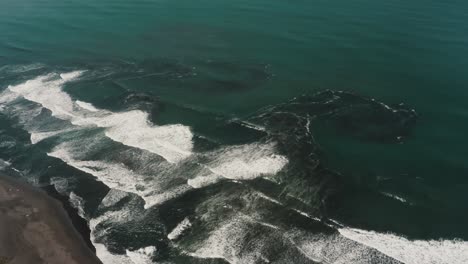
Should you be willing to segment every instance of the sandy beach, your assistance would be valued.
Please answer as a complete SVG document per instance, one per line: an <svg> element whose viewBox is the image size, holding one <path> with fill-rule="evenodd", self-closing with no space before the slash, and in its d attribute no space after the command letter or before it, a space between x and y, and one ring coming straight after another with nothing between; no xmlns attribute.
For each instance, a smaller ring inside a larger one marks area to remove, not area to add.
<svg viewBox="0 0 468 264"><path fill-rule="evenodd" d="M0 264L24 264L35 263L62 264L101 263L91 250L87 247L83 239L74 228L61 204L56 200L50 197L43 191L24 183L0 174Z"/></svg>

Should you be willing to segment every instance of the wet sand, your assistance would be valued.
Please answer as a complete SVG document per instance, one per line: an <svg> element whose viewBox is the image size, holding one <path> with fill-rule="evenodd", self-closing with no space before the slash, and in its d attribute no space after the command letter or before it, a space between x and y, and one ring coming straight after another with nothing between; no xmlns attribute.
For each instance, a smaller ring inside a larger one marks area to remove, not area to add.
<svg viewBox="0 0 468 264"><path fill-rule="evenodd" d="M87 247L83 239L73 226L60 202L50 197L43 191L24 183L0 174L0 264L39 264L43 263L54 264L86 264L101 263L91 250Z"/></svg>

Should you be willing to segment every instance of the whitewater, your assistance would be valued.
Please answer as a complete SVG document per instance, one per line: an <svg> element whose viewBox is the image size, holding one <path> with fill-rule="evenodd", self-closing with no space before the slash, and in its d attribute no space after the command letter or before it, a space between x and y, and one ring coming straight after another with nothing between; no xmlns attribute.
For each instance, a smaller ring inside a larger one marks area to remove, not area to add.
<svg viewBox="0 0 468 264"><path fill-rule="evenodd" d="M81 171L92 175L111 189L99 206L103 210L110 210L97 217L89 217L82 211L84 201L73 192L69 193L71 204L81 211L82 217L88 220L92 231L91 235L99 258L105 263L151 263L159 249L153 245L136 249L126 249L125 254L117 255L110 252L103 243L98 242L94 237L103 235L95 228L101 223L124 223L131 220L133 213L130 208L119 210L109 209L128 197L129 193L137 195L145 201L141 212L181 196L190 191L203 188L224 181L240 182L263 178L276 182L274 175L281 173L290 161L277 151L277 144L273 141L224 146L204 152L195 152L194 147L194 134L190 127L182 124L157 125L150 122L148 113L141 110L132 110L117 112L99 108L90 103L74 99L63 90L64 85L79 80L86 70L43 75L16 85L11 85L0 94L1 112L17 118L21 124L30 134L30 142L34 145L53 139L61 139L46 155L56 158ZM292 246L307 259L327 263L370 263L376 251L404 263L424 264L447 263L468 263L468 242L459 240L412 240L393 234L342 226L332 226L339 232L328 235L316 235L299 230L289 230L284 227L265 222L255 214L251 216L240 213L224 221L195 246L183 249L186 254L201 259L221 258L232 264L268 262L268 256L261 253L275 240ZM137 166L130 166L116 157L95 156L97 149L104 148L109 141L126 146L125 150L116 154L136 162ZM194 227L190 218L186 217L172 229L168 231L167 238L175 243ZM245 226L258 226L268 231L253 243L248 252L240 252L249 231ZM52 119L47 122L58 122L45 128L36 120L45 110L50 111ZM255 197L283 207L283 203L258 192ZM0 168L7 168L12 164L0 159ZM37 104L33 106L24 107L22 99ZM184 182L171 182L176 174ZM406 202L403 198L392 196L402 202ZM309 217L314 221L320 222L319 218ZM74 139L74 134L84 136ZM307 214L294 209L303 215Z"/></svg>

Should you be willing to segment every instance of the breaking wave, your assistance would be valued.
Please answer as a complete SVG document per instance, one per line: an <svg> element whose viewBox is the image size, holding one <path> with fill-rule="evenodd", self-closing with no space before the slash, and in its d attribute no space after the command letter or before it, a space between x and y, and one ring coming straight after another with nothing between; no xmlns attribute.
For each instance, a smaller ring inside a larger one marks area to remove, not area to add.
<svg viewBox="0 0 468 264"><path fill-rule="evenodd" d="M59 74L60 78L55 74L50 74L33 79L19 85L7 87L9 90L31 101L39 104L52 112L52 116L69 121L76 126L96 126L106 128L106 134L109 138L127 145L147 150L155 153L161 156L170 162L177 162L191 155L192 143L192 135L189 128L181 125L159 126L151 125L148 120L148 114L137 110L119 113L114 113L103 110L99 110L90 104L79 101L75 101L66 93L62 91L62 86L66 83L74 80L84 73L84 70ZM34 142L44 138L37 136L33 138ZM42 136L49 135L42 133Z"/></svg>
<svg viewBox="0 0 468 264"><path fill-rule="evenodd" d="M371 231L349 228L339 229L340 234L343 236L375 249L404 263L425 264L435 264L468 263L468 242L459 240L410 240L406 238L392 234L379 233Z"/></svg>
<svg viewBox="0 0 468 264"><path fill-rule="evenodd" d="M342 174L327 167L322 150L313 137L311 124L323 122L346 136L369 142L400 143L409 137L418 114L404 104L390 105L351 93L340 91L327 91L297 97L285 103L263 108L241 119L223 118L191 107L177 106L216 125L212 134L204 134L194 127L181 123L164 124L153 121L163 107L160 99L148 94L132 92L125 88L123 100L117 109L75 99L70 91L77 84L92 84L116 77L129 79L158 74L139 70L134 66L117 67L122 73L110 72L108 68L73 71L50 71L43 65L4 70L10 74L39 73L26 80L19 80L0 93L0 113L8 117L29 133L28 148L40 151L48 158L47 180L63 193L68 193L72 204L89 223L93 242L98 256L105 263L163 263L173 261L180 263L398 263L460 263L467 261L465 241L410 240L402 236L355 229L332 220L346 189ZM80 182L94 178L105 185L97 194L87 190L88 185ZM403 206L411 205L403 197L380 191L379 196L389 197ZM65 168L78 178L57 176L56 167ZM190 75L190 70L174 66L174 76ZM0 159L0 170L9 167L15 160L6 162ZM225 134L235 134L236 140L224 142Z"/></svg>

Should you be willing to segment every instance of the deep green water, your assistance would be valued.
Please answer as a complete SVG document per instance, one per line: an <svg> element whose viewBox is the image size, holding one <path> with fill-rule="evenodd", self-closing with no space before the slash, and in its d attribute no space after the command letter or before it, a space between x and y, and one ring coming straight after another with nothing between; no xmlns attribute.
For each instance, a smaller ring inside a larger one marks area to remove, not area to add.
<svg viewBox="0 0 468 264"><path fill-rule="evenodd" d="M46 74L85 70L83 79L62 85L63 90L73 99L93 104L97 108L115 112L138 109L149 114L149 120L159 126L178 124L186 126L196 138L193 151L200 153L216 152L196 159L196 165L226 154L226 159L235 159L222 149L254 142L281 141L256 131L248 131L225 124L234 121L251 121L275 132L278 128L253 114L267 106L277 106L304 94L311 96L323 90L345 91L371 102L371 98L391 106L403 103L418 114L415 124L405 128L404 140L395 140L400 134L391 134L391 140L376 140L353 136L352 128L336 125L325 118L312 121L310 126L321 165L341 175L338 181L341 189L330 205L316 205L323 202L322 184L310 179L318 176L313 173L303 182L296 176L312 169L295 161L285 146L279 151L296 167L280 172L280 187L271 187L258 179L239 183L281 201L288 208L298 208L324 220L330 218L348 227L422 240L455 239L468 240L468 137L468 24L468 3L461 1L380 1L362 0L352 1L204 0L198 1L176 0L95 1L85 0L0 0L0 86L2 90ZM64 192L73 192L85 200L87 218L99 215L98 207L109 188L94 179L93 173L73 168L68 160L45 155L70 138L83 138L82 144L89 146L90 151L80 156L81 160L107 160L156 177L170 170L156 166L161 159L144 152L145 146L125 148L125 142L105 137L100 129L85 130L31 144L30 134L68 128L70 119L58 116L59 122L50 117L57 109L46 106L64 98L46 91L51 97L45 101L32 99L16 104L0 100L0 125L1 131L0 158L11 165L0 167L22 176L39 185L44 185L57 178L66 178L73 183ZM208 223L234 218L232 214L216 208L212 199L231 200L251 192L235 185L230 178L210 189L202 188L192 194L144 211L139 197L128 198L139 210L136 218L146 223L161 219L161 226L149 228L157 233L141 239L131 231L113 234L117 242L107 243L113 253L124 255L126 251L157 244L162 259L191 263L181 251L196 251L192 241L202 240L211 232L202 224L201 231L196 228L204 210L215 215ZM267 222L294 229L301 218L266 205L247 202L235 210L255 218L254 207L269 208L262 216L269 220L284 217L282 224ZM166 235L186 216L193 222L192 236L175 245L164 241ZM382 135L398 126L401 120L397 119L378 127L377 134ZM188 179L197 174L183 170L196 170L186 162L170 173L185 174ZM377 114L359 125L369 127L382 116ZM27 112L37 106L30 102L40 103L51 111ZM304 146L302 139L291 138L285 145ZM287 135L292 133L288 127L298 125L284 122L280 130ZM111 178L128 177L112 169L109 173L101 168ZM290 196L302 202L296 207L283 200ZM158 187L177 181L166 175ZM140 128L128 125L129 134ZM45 82L32 89L50 85ZM253 199L250 193L242 201ZM404 262L408 259L390 255ZM328 207L325 215L320 206ZM139 220L126 220L134 224Z"/></svg>

